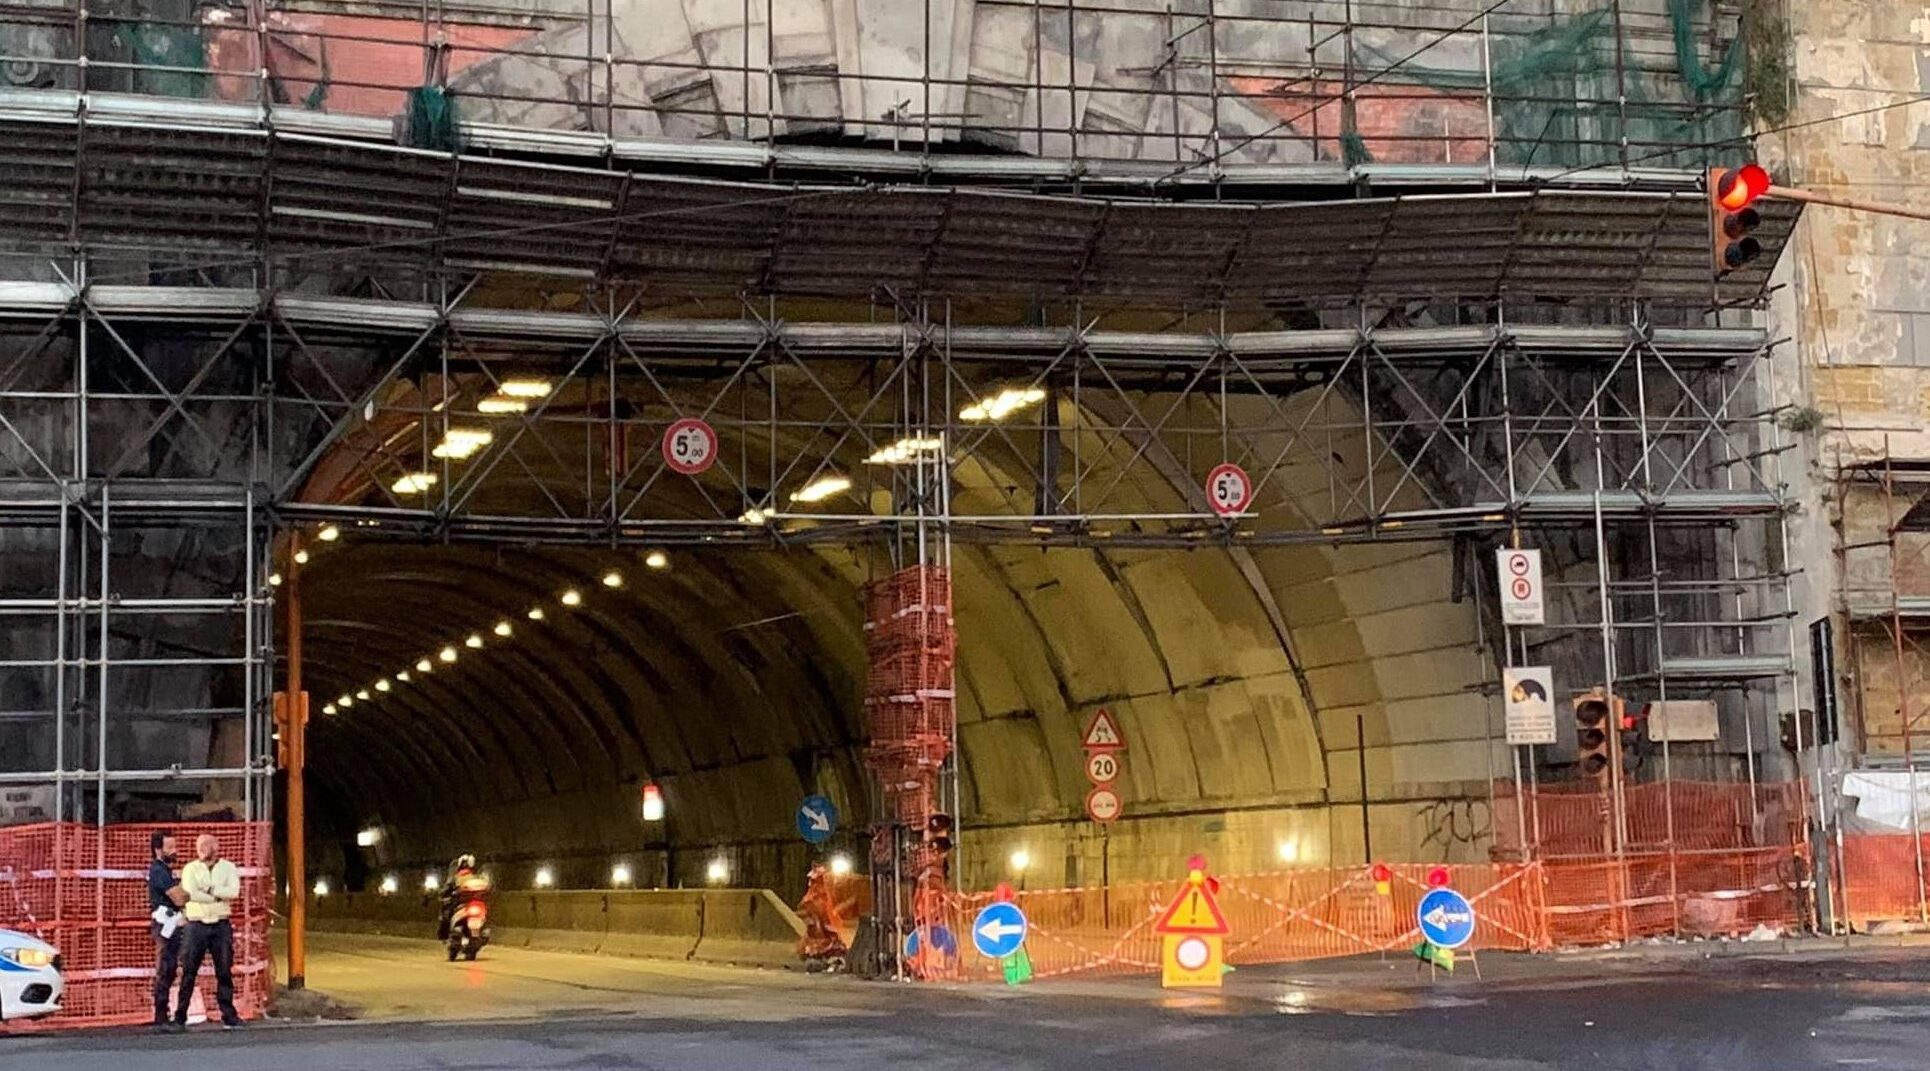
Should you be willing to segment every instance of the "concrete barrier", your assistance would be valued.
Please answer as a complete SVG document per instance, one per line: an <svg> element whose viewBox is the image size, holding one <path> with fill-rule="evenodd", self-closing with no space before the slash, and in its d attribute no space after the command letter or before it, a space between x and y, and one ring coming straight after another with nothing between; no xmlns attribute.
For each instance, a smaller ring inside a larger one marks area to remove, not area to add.
<svg viewBox="0 0 1930 1071"><path fill-rule="evenodd" d="M506 946L541 950L778 967L798 967L797 946L806 929L801 919L769 889L700 890L575 890L499 891L490 899L493 939ZM316 930L433 938L439 903L433 895L356 893L309 899L310 924Z"/></svg>

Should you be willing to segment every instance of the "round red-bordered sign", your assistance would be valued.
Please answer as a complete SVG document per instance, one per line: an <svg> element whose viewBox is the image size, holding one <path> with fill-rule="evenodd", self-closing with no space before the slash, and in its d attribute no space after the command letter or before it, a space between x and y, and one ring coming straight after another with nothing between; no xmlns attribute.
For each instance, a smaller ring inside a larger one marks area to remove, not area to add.
<svg viewBox="0 0 1930 1071"><path fill-rule="evenodd" d="M1123 808L1122 802L1116 790L1106 785L1100 785L1091 790L1086 799L1086 811L1093 821L1101 823L1109 823L1118 818Z"/></svg>
<svg viewBox="0 0 1930 1071"><path fill-rule="evenodd" d="M1175 962L1182 968L1189 971L1198 971L1205 967L1211 957L1211 951L1207 942L1202 937L1192 936L1179 941L1174 951Z"/></svg>
<svg viewBox="0 0 1930 1071"><path fill-rule="evenodd" d="M1253 499L1253 486L1250 478L1244 469L1236 464L1226 463L1215 467L1208 475L1205 486L1211 508L1221 517L1231 517L1244 512Z"/></svg>
<svg viewBox="0 0 1930 1071"><path fill-rule="evenodd" d="M1112 751L1098 751L1087 754L1087 772L1090 781L1096 785L1109 785L1117 779L1120 771L1120 765L1116 753Z"/></svg>
<svg viewBox="0 0 1930 1071"><path fill-rule="evenodd" d="M673 471L686 476L696 476L706 471L716 461L718 441L713 428L705 421L695 418L686 418L674 422L667 428L662 441L662 454L666 463Z"/></svg>

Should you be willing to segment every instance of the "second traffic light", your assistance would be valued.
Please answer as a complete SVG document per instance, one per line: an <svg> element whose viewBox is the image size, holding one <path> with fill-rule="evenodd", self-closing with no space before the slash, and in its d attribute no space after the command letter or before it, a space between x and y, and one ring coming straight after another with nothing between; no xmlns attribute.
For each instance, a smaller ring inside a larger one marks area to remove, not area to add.
<svg viewBox="0 0 1930 1071"><path fill-rule="evenodd" d="M1620 698L1605 695L1599 689L1573 698L1573 710L1576 726L1579 761L1578 768L1584 778L1591 779L1605 792L1613 785L1613 766L1619 756L1622 704Z"/></svg>
<svg viewBox="0 0 1930 1071"><path fill-rule="evenodd" d="M1767 171L1757 164L1751 163L1738 168L1712 168L1707 171L1705 189L1708 205L1712 267L1718 277L1742 267L1761 255L1761 244L1751 233L1761 224L1761 215L1752 205L1770 189L1772 183Z"/></svg>

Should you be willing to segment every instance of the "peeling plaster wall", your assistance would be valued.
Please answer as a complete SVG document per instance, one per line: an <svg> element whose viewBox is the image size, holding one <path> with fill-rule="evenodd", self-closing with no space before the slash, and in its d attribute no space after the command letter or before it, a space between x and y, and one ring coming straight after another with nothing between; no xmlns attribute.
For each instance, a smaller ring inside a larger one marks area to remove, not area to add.
<svg viewBox="0 0 1930 1071"><path fill-rule="evenodd" d="M1798 437L1803 450L1787 466L1802 510L1792 521L1803 620L1836 613L1843 604L1887 604L1892 585L1908 596L1930 594L1921 569L1922 544L1905 541L1896 566L1887 552L1867 547L1838 558L1838 546L1883 539L1886 507L1868 483L1844 493L1835 480L1840 465L1879 458L1930 459L1930 250L1923 222L1814 205L1808 209L1779 270L1773 309L1777 332L1795 339L1781 386L1786 404L1813 408L1821 425ZM1764 141L1764 158L1783 180L1832 195L1930 208L1930 113L1920 107L1872 108L1930 93L1930 10L1918 5L1817 0L1787 4L1794 88L1790 131ZM1860 709L1873 752L1900 750L1898 665L1893 643L1880 625L1857 625L1854 643L1838 613L1840 689L1847 743L1855 745L1852 719ZM1905 652L1903 672L1915 712L1930 709L1930 667L1922 656L1922 629ZM1897 517L1906 511L1920 488L1894 503Z"/></svg>

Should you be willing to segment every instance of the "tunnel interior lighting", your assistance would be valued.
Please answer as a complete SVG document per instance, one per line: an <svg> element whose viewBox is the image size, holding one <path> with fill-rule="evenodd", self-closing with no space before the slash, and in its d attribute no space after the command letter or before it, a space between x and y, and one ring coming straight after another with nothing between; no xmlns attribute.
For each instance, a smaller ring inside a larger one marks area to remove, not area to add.
<svg viewBox="0 0 1930 1071"><path fill-rule="evenodd" d="M440 651L438 656L443 663L454 663L458 657L458 650L453 646L446 646Z"/></svg>
<svg viewBox="0 0 1930 1071"><path fill-rule="evenodd" d="M900 439L876 451L865 459L867 464L893 466L906 464L927 456L943 451L943 440L935 437L914 436Z"/></svg>
<svg viewBox="0 0 1930 1071"><path fill-rule="evenodd" d="M396 480L390 487L395 494L414 494L427 493L438 481L438 477L433 473L419 471L405 474Z"/></svg>
<svg viewBox="0 0 1930 1071"><path fill-rule="evenodd" d="M310 552L305 549L296 552L293 556L293 561L298 565L304 565L308 563L310 559Z"/></svg>
<svg viewBox="0 0 1930 1071"><path fill-rule="evenodd" d="M329 524L324 526L318 531L317 535L320 540L324 542L333 542L339 539L341 533L339 527L333 524Z"/></svg>
<svg viewBox="0 0 1930 1071"><path fill-rule="evenodd" d="M626 863L619 863L613 866L611 873L611 882L613 886L625 886L631 884L633 877L632 868Z"/></svg>
<svg viewBox="0 0 1930 1071"><path fill-rule="evenodd" d="M344 708L352 707L354 702L353 697L345 693L342 697L338 697L336 704Z"/></svg>
<svg viewBox="0 0 1930 1071"><path fill-rule="evenodd" d="M555 879L552 869L546 865L536 871L534 878L534 885L538 888L548 888L553 887Z"/></svg>
<svg viewBox="0 0 1930 1071"><path fill-rule="evenodd" d="M269 574L268 581L269 585L277 587L281 585L283 581L282 573L277 572Z"/></svg>
<svg viewBox="0 0 1930 1071"><path fill-rule="evenodd" d="M390 691L392 686L390 682L386 677L377 681L375 685L376 690L380 692L386 692Z"/></svg>
<svg viewBox="0 0 1930 1071"><path fill-rule="evenodd" d="M1009 858L1010 869L1015 873L1022 874L1028 870L1031 862L1029 851L1023 847L1013 851Z"/></svg>
<svg viewBox="0 0 1930 1071"><path fill-rule="evenodd" d="M415 667L418 672L425 673L429 673L433 672L433 664L430 659L426 658L419 659Z"/></svg>
<svg viewBox="0 0 1930 1071"><path fill-rule="evenodd" d="M399 880L397 876L393 874L389 874L384 876L380 884L380 892L384 895L394 895L399 889Z"/></svg>
<svg viewBox="0 0 1930 1071"><path fill-rule="evenodd" d="M748 525L762 525L772 518L772 513L758 507L751 507L738 517L741 522Z"/></svg>
<svg viewBox="0 0 1930 1071"><path fill-rule="evenodd" d="M381 830L376 827L368 827L358 831L356 835L356 842L359 847L367 848L375 845L381 841Z"/></svg>
<svg viewBox="0 0 1930 1071"><path fill-rule="evenodd" d="M498 388L498 393L506 397L522 399L535 399L547 396L553 388L552 383L545 379L530 377L514 377L503 381Z"/></svg>
<svg viewBox="0 0 1930 1071"><path fill-rule="evenodd" d="M545 611L540 607L534 607L529 610L527 614L528 619L532 621L542 621L545 617Z"/></svg>
<svg viewBox="0 0 1930 1071"><path fill-rule="evenodd" d="M477 403L476 412L486 415L505 415L526 413L528 406L527 400L502 396L491 396L480 399Z"/></svg>
<svg viewBox="0 0 1930 1071"><path fill-rule="evenodd" d="M493 441L493 434L486 429L451 427L445 431L443 439L430 451L435 458L454 460L466 460Z"/></svg>
<svg viewBox="0 0 1930 1071"><path fill-rule="evenodd" d="M580 605L582 601L582 597L580 593L574 589L568 589L561 595L560 600L564 606L571 607L575 607Z"/></svg>
<svg viewBox="0 0 1930 1071"><path fill-rule="evenodd" d="M789 496L791 501L804 504L813 504L822 502L851 488L852 483L849 478L837 473L828 473L818 477Z"/></svg>
<svg viewBox="0 0 1930 1071"><path fill-rule="evenodd" d="M654 570L661 570L668 567L669 561L667 554L661 550L652 550L645 555L644 562L647 567Z"/></svg>
<svg viewBox="0 0 1930 1071"><path fill-rule="evenodd" d="M313 890L314 894L317 898L326 897L330 892L330 884L326 878L318 878L313 885Z"/></svg>
<svg viewBox="0 0 1930 1071"><path fill-rule="evenodd" d="M338 712L338 708L335 704L331 703L325 705L322 712L326 715L334 715Z"/></svg>
<svg viewBox="0 0 1930 1071"><path fill-rule="evenodd" d="M370 701L372 697L370 693L367 689L360 689L355 694L355 698L362 701Z"/></svg>
<svg viewBox="0 0 1930 1071"><path fill-rule="evenodd" d="M1299 846L1297 840L1289 838L1280 841L1277 847L1278 857L1282 863L1292 864L1298 861L1300 856Z"/></svg>
<svg viewBox="0 0 1930 1071"><path fill-rule="evenodd" d="M403 683L409 683L412 679L410 671L409 670L398 671L395 677L396 680Z"/></svg>
<svg viewBox="0 0 1930 1071"><path fill-rule="evenodd" d="M721 857L711 859L706 868L706 878L709 883L715 885L721 885L727 882L730 876L730 867L728 861Z"/></svg>
<svg viewBox="0 0 1930 1071"><path fill-rule="evenodd" d="M484 642L480 634L471 634L464 640L464 645L471 649L479 649L483 646Z"/></svg>
<svg viewBox="0 0 1930 1071"><path fill-rule="evenodd" d="M492 631L497 637L507 638L512 636L513 630L511 624L506 620L497 622Z"/></svg>
<svg viewBox="0 0 1930 1071"><path fill-rule="evenodd" d="M832 857L829 863L829 872L835 876L846 876L852 871L852 862L849 855L841 853Z"/></svg>
<svg viewBox="0 0 1930 1071"><path fill-rule="evenodd" d="M624 580L623 576L620 572L612 570L604 574L601 580L604 586L614 589L622 587Z"/></svg>
<svg viewBox="0 0 1930 1071"><path fill-rule="evenodd" d="M1003 421L1020 410L1040 403L1046 398L1046 392L1039 388L1014 388L1004 389L993 395L967 407L960 412L960 419L974 423Z"/></svg>
<svg viewBox="0 0 1930 1071"><path fill-rule="evenodd" d="M425 891L435 891L439 889L441 883L438 875L434 872L430 872L425 875L422 887Z"/></svg>

